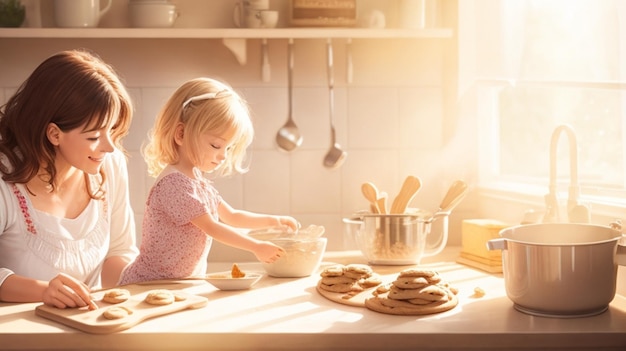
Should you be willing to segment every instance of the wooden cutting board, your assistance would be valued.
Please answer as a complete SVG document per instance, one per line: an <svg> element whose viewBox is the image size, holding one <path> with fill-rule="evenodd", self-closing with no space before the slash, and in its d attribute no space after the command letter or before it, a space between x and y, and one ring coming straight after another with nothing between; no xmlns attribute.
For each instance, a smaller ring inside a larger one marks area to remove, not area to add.
<svg viewBox="0 0 626 351"><path fill-rule="evenodd" d="M90 311L85 308L61 309L45 305L36 306L35 313L40 316L80 330L85 332L97 334L107 334L122 331L130 328L147 319L189 309L194 309L206 306L208 302L207 298L187 293L181 290L175 290L176 285L147 285L136 284L121 287L130 291L131 296L127 301L116 304L107 303L101 300L107 290L103 290L92 294L99 309ZM158 289L167 289L186 299L182 301L176 301L171 304L159 306L143 302L149 292ZM134 311L130 316L115 320L106 319L103 314L106 309L113 306L123 306Z"/></svg>
<svg viewBox="0 0 626 351"><path fill-rule="evenodd" d="M386 275L381 275L381 283L377 286L366 289L357 293L338 293L325 290L320 287L321 280L316 284L316 289L319 294L331 301L350 306L367 308L381 313L403 315L422 315L440 313L454 308L458 303L458 299L456 295L450 296L450 302L445 303L422 308L413 308L409 309L403 308L395 308L391 309L382 307L378 307L366 304L366 300L373 297L377 288L391 283L397 278L398 273ZM381 293L380 297L386 297L386 293Z"/></svg>

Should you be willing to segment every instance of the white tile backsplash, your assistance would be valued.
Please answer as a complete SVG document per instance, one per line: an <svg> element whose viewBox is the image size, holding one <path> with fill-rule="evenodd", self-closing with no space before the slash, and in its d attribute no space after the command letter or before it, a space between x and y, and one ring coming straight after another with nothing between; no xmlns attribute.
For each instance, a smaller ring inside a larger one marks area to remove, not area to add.
<svg viewBox="0 0 626 351"><path fill-rule="evenodd" d="M247 40L247 65L239 65L232 54L217 39L22 39L0 38L0 88L7 97L44 58L59 50L81 47L91 48L116 68L125 81L136 106L136 115L125 143L131 154L129 166L132 203L137 216L137 225L140 230L144 203L153 179L148 176L139 150L158 112L173 91L184 81L199 76L208 76L225 80L244 95L251 106L256 135L250 150L251 166L247 174L214 181L222 196L234 207L268 213L293 215L305 225L317 224L326 226L329 250L344 249L342 218L368 206L360 191L362 182L371 181L388 194L390 204L407 174L417 175L423 180L423 186L411 206L435 210L449 184L463 174L466 164L438 158L441 152L450 153L444 142L444 56L443 39L353 39L354 80L351 85L346 82L344 39L334 40L335 100L334 118L338 141L349 153L342 168L330 170L323 167L322 160L330 145L329 116L325 38L295 40L294 118L304 137L303 146L290 153L278 150L274 141L277 130L287 121L286 39L270 39L271 82L263 83L260 76L260 40ZM247 253L215 244L211 259L245 260ZM460 233L451 233L450 243L460 244Z"/></svg>

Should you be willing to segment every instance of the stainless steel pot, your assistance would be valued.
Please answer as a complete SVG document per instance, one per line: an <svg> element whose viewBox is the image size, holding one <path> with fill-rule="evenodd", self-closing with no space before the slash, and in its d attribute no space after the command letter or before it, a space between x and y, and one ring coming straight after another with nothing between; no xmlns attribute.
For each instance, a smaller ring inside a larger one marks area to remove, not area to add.
<svg viewBox="0 0 626 351"><path fill-rule="evenodd" d="M517 310L529 314L541 316L566 318L591 316L604 312L615 296L618 265L626 265L626 246L619 245L620 240L625 238L619 230L606 226L587 224L560 223L521 225L500 230L500 238L489 240L487 244L489 250L502 250L503 273L507 295Z"/></svg>

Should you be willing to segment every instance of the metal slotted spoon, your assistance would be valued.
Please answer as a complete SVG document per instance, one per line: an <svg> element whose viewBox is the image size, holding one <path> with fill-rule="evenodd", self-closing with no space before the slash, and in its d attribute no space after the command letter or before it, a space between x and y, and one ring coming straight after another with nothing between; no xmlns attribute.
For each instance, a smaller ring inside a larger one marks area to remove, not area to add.
<svg viewBox="0 0 626 351"><path fill-rule="evenodd" d="M293 150L302 144L303 139L293 119L293 68L294 64L293 47L293 39L289 39L288 48L288 120L279 130L276 135L276 143L280 149L287 151L291 151Z"/></svg>
<svg viewBox="0 0 626 351"><path fill-rule="evenodd" d="M329 104L330 125L331 137L331 146L324 159L323 163L326 168L336 168L341 166L345 160L347 153L341 149L341 146L336 141L336 134L333 122L334 106L334 87L333 74L334 76L333 67L333 55L331 38L327 40L328 72Z"/></svg>

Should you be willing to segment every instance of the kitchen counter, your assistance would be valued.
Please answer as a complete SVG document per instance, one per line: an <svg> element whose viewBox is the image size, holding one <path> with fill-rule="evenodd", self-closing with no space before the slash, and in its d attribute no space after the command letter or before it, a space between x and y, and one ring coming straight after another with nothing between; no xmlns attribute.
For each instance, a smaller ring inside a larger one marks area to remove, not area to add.
<svg viewBox="0 0 626 351"><path fill-rule="evenodd" d="M593 317L564 319L530 316L517 311L506 295L502 276L487 273L456 263L460 247L448 247L441 255L424 259L422 265L438 271L444 279L459 289L459 304L452 310L438 314L419 316L402 316L382 314L363 308L335 303L321 296L315 289L319 275L302 278L275 278L264 276L251 290L235 291L220 291L204 281L180 281L176 283L187 292L206 297L209 301L207 306L196 310L188 310L147 320L123 332L102 335L85 333L36 315L34 311L39 304L14 304L0 303L0 350L88 350L299 350L401 350L449 350L562 349L585 348L596 350L623 350L626 346L626 297L617 295L606 312ZM322 266L334 263L366 263L358 251L327 252ZM379 274L394 274L407 266L373 266ZM233 262L209 263L209 272L229 270ZM237 263L245 271L263 271L259 263ZM481 287L487 293L482 297L474 296L474 287Z"/></svg>

